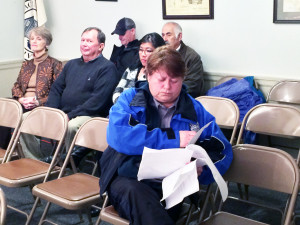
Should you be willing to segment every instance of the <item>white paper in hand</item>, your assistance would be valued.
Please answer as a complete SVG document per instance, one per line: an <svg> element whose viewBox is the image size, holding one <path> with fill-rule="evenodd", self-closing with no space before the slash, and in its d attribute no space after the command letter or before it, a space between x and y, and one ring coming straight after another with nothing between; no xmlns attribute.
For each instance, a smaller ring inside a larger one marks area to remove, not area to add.
<svg viewBox="0 0 300 225"><path fill-rule="evenodd" d="M186 147L186 150L190 150L193 151L193 157L197 159L196 161L200 161L197 164L197 166L202 165L207 165L210 169L215 180L219 188L221 193L222 199L224 201L227 199L228 195L228 188L226 183L221 175L217 169L214 164L211 160L206 151L200 146L192 144L191 144Z"/></svg>
<svg viewBox="0 0 300 225"><path fill-rule="evenodd" d="M189 163L191 159L193 152L189 150L183 149L177 148L179 149L172 149L156 150L144 147L142 158L139 169L137 177L139 181L145 179L162 179L177 170Z"/></svg>
<svg viewBox="0 0 300 225"><path fill-rule="evenodd" d="M208 123L201 128L190 141L189 144L195 144L201 135L205 128L206 129L212 122L212 121Z"/></svg>
<svg viewBox="0 0 300 225"><path fill-rule="evenodd" d="M193 161L170 175L164 178L162 184L163 193L163 197L161 201L165 200L166 204L166 209L168 209L183 201L184 198L198 191L199 191L199 183L197 177L196 161Z"/></svg>

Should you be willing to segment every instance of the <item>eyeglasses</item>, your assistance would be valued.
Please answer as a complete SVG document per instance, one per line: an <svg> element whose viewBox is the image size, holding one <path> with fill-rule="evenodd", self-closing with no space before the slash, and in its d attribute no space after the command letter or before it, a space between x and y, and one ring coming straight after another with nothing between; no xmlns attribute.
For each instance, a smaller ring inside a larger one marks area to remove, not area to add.
<svg viewBox="0 0 300 225"><path fill-rule="evenodd" d="M139 49L139 52L142 53L147 54L145 55L149 55L154 51L150 49Z"/></svg>

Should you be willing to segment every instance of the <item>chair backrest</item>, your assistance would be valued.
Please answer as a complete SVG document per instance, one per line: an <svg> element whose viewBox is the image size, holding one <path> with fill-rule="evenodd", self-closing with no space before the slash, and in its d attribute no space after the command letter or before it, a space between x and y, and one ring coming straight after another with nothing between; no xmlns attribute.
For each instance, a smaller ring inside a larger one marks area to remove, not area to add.
<svg viewBox="0 0 300 225"><path fill-rule="evenodd" d="M241 129L239 134L237 143L241 143L242 136L243 132L243 128L252 132L276 136L289 138L300 137L300 110L292 106L286 105L272 104L266 103L268 104L261 104L254 107L246 114L242 123Z"/></svg>
<svg viewBox="0 0 300 225"><path fill-rule="evenodd" d="M293 158L287 153L281 150L264 146L243 144L245 145L237 145L233 147L233 160L229 170L224 174L224 179L230 182L234 182L258 187L285 193L290 194L289 204L287 204L287 212L284 224L288 224L291 220L298 192L299 176L299 170Z"/></svg>
<svg viewBox="0 0 300 225"><path fill-rule="evenodd" d="M201 96L196 98L204 107L207 111L213 115L216 119L217 124L222 128L230 129L234 129L231 136L230 143L233 144L233 142L236 132L239 120L239 109L235 102L230 99L226 98L209 96Z"/></svg>
<svg viewBox="0 0 300 225"><path fill-rule="evenodd" d="M3 126L13 128L17 128L19 125L21 121L22 117L22 109L21 105L18 101L11 99L4 98L0 98L0 126Z"/></svg>
<svg viewBox="0 0 300 225"><path fill-rule="evenodd" d="M20 125L22 120L22 116L23 112L21 104L17 101L12 99L2 98L0 98L0 126L11 127L9 128L14 128L10 141L6 149L6 151L2 161L3 162L5 161L10 151L17 134Z"/></svg>
<svg viewBox="0 0 300 225"><path fill-rule="evenodd" d="M58 141L58 146L57 144L56 150L59 150L60 150L67 130L68 124L68 118L66 114L62 111L58 109L47 107L40 106L34 109L26 116L22 122L11 150L7 159L10 160L13 150L16 149L17 144L20 137L21 133L25 133L34 135L51 139ZM59 152L55 151L53 158L54 160Z"/></svg>
<svg viewBox="0 0 300 225"><path fill-rule="evenodd" d="M217 79L215 86L217 86L225 82L234 78L238 80L242 79L243 77L228 76L223 76L225 77L221 77L218 81Z"/></svg>
<svg viewBox="0 0 300 225"><path fill-rule="evenodd" d="M281 103L296 104L300 105L300 97L299 93L300 87L300 81L289 81L285 80L287 81L281 81L274 85L270 90L267 97L267 102L276 102Z"/></svg>
<svg viewBox="0 0 300 225"><path fill-rule="evenodd" d="M46 107L38 107L28 113L28 115L23 121L20 128L20 132L26 133L51 139L56 140L60 140L64 133L66 125L67 127L67 122L68 120L66 114L60 110L54 108Z"/></svg>
<svg viewBox="0 0 300 225"><path fill-rule="evenodd" d="M291 155L282 150L275 148L258 145L246 144L241 144L233 146L233 160L229 170L224 174L224 179L233 182L245 184L267 189L278 191L289 194L293 193L295 189L298 189L299 169Z"/></svg>
<svg viewBox="0 0 300 225"><path fill-rule="evenodd" d="M5 195L2 189L0 187L0 225L4 225L6 220L6 216L7 204Z"/></svg>
<svg viewBox="0 0 300 225"><path fill-rule="evenodd" d="M246 114L242 123L240 131L238 137L237 144L242 143L242 140L244 129L256 133L286 138L300 138L300 111L298 108L288 105L274 104L268 103L266 104L261 104L254 107ZM300 151L298 152L297 163L298 163L300 159Z"/></svg>
<svg viewBox="0 0 300 225"><path fill-rule="evenodd" d="M81 146L84 147L103 152L107 147L108 145L106 139L106 132L109 120L107 118L95 117L90 119L83 124L81 126L76 133L76 134L67 153L67 155L63 164L61 171L59 175L59 178L63 176L66 168L69 162L70 157L73 149L75 145ZM77 172L76 168L72 166L74 172Z"/></svg>
<svg viewBox="0 0 300 225"><path fill-rule="evenodd" d="M106 132L108 123L108 119L106 118L105 118L96 117L89 120L82 125L74 138L75 142L75 145L77 145L89 148L100 151L104 151L107 147L108 145L106 139Z"/></svg>

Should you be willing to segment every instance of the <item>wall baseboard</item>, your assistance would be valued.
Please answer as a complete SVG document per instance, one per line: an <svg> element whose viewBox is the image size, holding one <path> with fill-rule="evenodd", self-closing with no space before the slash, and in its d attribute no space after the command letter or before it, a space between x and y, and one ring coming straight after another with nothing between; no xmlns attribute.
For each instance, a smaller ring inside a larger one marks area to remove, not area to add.
<svg viewBox="0 0 300 225"><path fill-rule="evenodd" d="M14 68L19 68L19 70L23 61L21 60L13 60L11 61L6 61L0 62L0 71L3 70Z"/></svg>

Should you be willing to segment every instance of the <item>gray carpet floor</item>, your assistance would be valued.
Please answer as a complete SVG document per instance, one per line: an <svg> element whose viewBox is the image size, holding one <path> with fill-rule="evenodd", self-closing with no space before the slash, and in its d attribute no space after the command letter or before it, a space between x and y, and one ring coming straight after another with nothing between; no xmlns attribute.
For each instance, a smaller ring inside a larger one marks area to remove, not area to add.
<svg viewBox="0 0 300 225"><path fill-rule="evenodd" d="M281 215L280 213L275 211L262 209L257 210L257 208L230 199L229 198L224 206L224 211L234 212L239 215L259 220L272 225L280 225ZM6 196L8 204L18 207L27 212L30 212L32 205L34 201L29 188L28 187L22 188L12 188L2 187ZM80 221L79 217L76 211L67 210L52 204L47 218L58 224L65 225L89 224L87 217L84 213L83 217L84 221ZM280 195L267 191L254 188L250 188L250 199L263 203L267 202L277 207L283 208L284 204L285 194ZM20 225L25 224L26 218L25 216L10 209L7 209L7 216L6 225ZM31 224L37 224L42 214L42 211L45 205L43 200L41 204L37 209L32 220ZM231 189L233 189L230 195L238 196L238 192L235 184L231 184ZM194 214L190 225L197 225L197 214ZM296 212L300 214L299 199ZM91 219L94 224L97 219L97 216ZM298 219L295 224L300 225L300 219ZM108 225L110 224L102 222L101 225ZM182 220L177 224L182 224L183 220Z"/></svg>
<svg viewBox="0 0 300 225"><path fill-rule="evenodd" d="M228 199L224 205L224 211L232 212L242 216L245 216L272 225L281 225L281 214L275 211L259 208L247 205L247 204ZM34 200L30 190L28 187L20 188L13 188L1 187L3 190L7 199L8 204L21 209L29 213L32 207ZM56 205L52 204L49 211L47 218L61 225L89 224L87 217L84 213L83 217L83 221L80 221L79 217L76 211L72 211L64 209ZM286 195L284 194L279 194L251 187L250 190L250 199L257 202L264 203L268 203L276 207L283 209L284 207ZM13 210L9 209L8 208L7 213L6 225L24 225L27 217ZM37 225L40 218L46 202L42 201L40 206L37 209L32 220L31 225ZM237 184L230 184L230 195L234 196L238 196ZM197 225L198 214L194 213L190 225ZM86 164L90 166L83 166L82 171L88 173L92 170L91 164ZM300 216L300 199L299 197L296 206L296 214ZM295 225L300 225L300 218L296 220ZM94 224L97 219L97 216L91 219ZM183 224L184 218L177 223L179 225ZM108 225L110 224L102 222L101 225Z"/></svg>

